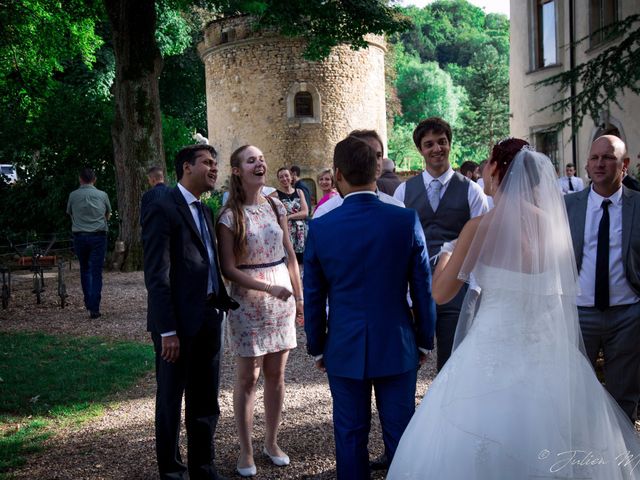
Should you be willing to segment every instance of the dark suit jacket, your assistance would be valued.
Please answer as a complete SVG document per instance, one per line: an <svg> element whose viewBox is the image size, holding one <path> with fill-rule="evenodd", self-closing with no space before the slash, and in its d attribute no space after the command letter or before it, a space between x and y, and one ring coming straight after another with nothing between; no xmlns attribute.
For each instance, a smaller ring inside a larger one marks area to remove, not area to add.
<svg viewBox="0 0 640 480"><path fill-rule="evenodd" d="M329 375L360 379L402 374L418 366L418 347L432 350L435 324L435 305L431 296L431 277L425 239L415 211L383 203L375 195L357 194L346 198L342 206L311 222L305 248L304 267L305 327L308 351L312 355L324 354L323 360ZM407 286L409 284L413 303L413 316L407 301ZM327 319L326 306L327 297L329 301L329 315Z"/></svg>
<svg viewBox="0 0 640 480"><path fill-rule="evenodd" d="M624 269L626 277L636 294L640 295L640 193L631 190L623 186L622 201L622 256ZM574 194L564 195L578 271L580 272L583 254L585 222L588 196L591 188L587 188Z"/></svg>
<svg viewBox="0 0 640 480"><path fill-rule="evenodd" d="M379 190L387 194L392 196L397 188L402 182L396 174L392 172L385 172L377 179L376 183Z"/></svg>
<svg viewBox="0 0 640 480"><path fill-rule="evenodd" d="M206 308L209 268L206 248L201 238L188 205L179 189L176 187L168 193L150 204L143 219L143 238L145 283L148 291L148 306L147 325L148 331L159 334L175 330L180 335L192 336L207 322L221 321L219 318L212 318L211 308ZM228 296L223 283L216 255L216 272L218 276L219 292L213 306L226 312L235 303ZM214 249L216 244L210 209L205 209L205 216Z"/></svg>
<svg viewBox="0 0 640 480"><path fill-rule="evenodd" d="M640 191L640 182L636 179L633 177L629 175L625 175L622 181L622 184L628 188L635 191Z"/></svg>
<svg viewBox="0 0 640 480"><path fill-rule="evenodd" d="M142 227L142 220L147 213L150 204L155 201L162 197L172 190L167 186L163 183L159 183L144 193L141 199L140 210L140 224Z"/></svg>
<svg viewBox="0 0 640 480"><path fill-rule="evenodd" d="M312 208L311 199L311 195L309 190L305 184L300 180L299 179L294 186L295 189L300 189L304 193L306 202L307 202L307 206L309 210L310 213Z"/></svg>

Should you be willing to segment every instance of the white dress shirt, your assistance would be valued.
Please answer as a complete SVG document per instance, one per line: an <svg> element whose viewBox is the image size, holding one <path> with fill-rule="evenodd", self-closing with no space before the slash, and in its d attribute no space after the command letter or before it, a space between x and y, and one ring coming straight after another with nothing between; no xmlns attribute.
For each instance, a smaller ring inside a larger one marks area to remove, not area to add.
<svg viewBox="0 0 640 480"><path fill-rule="evenodd" d="M486 213L489 209L486 196L482 188L476 182L470 181L468 192L468 201L470 212L470 217L473 218ZM428 190L429 186L434 179L439 180L442 185L440 193L441 200L446 191L454 172L451 167L439 177L432 177L426 170L422 172L422 178L425 186L425 190ZM406 182L402 182L396 190L393 196L396 199L404 203L405 199ZM429 201L428 200L425 194L425 201Z"/></svg>
<svg viewBox="0 0 640 480"><path fill-rule="evenodd" d="M337 195L332 197L314 210L313 219L319 218L332 210L339 207L343 204L344 200L340 195ZM370 192L371 194L375 193L382 202L389 204L395 205L401 207L405 207L404 203L385 193L378 190L375 192Z"/></svg>
<svg viewBox="0 0 640 480"><path fill-rule="evenodd" d="M486 195L486 192L485 194L489 210L493 209L494 205L492 196ZM478 178L477 183L481 188L484 193L484 182L483 178Z"/></svg>
<svg viewBox="0 0 640 480"><path fill-rule="evenodd" d="M610 306L634 304L640 300L630 287L624 272L622 256L622 187L617 192L608 198L612 202L608 208L610 219L609 241L610 245L609 260L609 280ZM599 195L591 188L588 197L585 222L583 254L579 279L580 293L577 298L577 306L594 307L596 263L599 224L602 217L603 210L601 206L602 202L606 198Z"/></svg>
<svg viewBox="0 0 640 480"><path fill-rule="evenodd" d="M569 187L569 177L563 176L558 179L558 184L563 194L564 195L578 192L584 189L584 183L581 177L571 176L571 183L573 187L573 191Z"/></svg>

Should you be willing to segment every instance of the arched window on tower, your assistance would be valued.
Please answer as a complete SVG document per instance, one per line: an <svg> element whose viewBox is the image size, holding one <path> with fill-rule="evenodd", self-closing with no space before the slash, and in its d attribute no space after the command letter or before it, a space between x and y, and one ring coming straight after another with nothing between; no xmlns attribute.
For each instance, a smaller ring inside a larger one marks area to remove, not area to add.
<svg viewBox="0 0 640 480"><path fill-rule="evenodd" d="M313 96L308 92L298 92L293 100L296 113L296 117L313 117Z"/></svg>
<svg viewBox="0 0 640 480"><path fill-rule="evenodd" d="M289 89L287 95L287 121L294 124L306 124L321 123L321 104L319 92L314 85L308 82L294 82Z"/></svg>
<svg viewBox="0 0 640 480"><path fill-rule="evenodd" d="M313 108L313 97L311 93L307 91L302 91L295 93L294 101L295 117L314 117Z"/></svg>

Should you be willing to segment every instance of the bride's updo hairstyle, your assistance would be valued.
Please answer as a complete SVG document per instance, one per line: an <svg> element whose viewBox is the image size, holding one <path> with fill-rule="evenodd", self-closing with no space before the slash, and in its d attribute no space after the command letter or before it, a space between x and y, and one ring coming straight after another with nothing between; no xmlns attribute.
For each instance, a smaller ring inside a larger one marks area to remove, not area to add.
<svg viewBox="0 0 640 480"><path fill-rule="evenodd" d="M512 161L516 155L525 145L529 145L528 141L516 138L507 138L497 143L493 148L489 163L497 163L498 183L501 183Z"/></svg>

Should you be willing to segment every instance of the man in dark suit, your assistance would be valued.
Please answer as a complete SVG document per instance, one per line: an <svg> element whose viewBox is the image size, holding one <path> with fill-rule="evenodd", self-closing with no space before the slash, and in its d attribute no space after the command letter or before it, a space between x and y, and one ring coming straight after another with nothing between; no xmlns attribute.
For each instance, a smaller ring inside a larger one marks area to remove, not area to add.
<svg viewBox="0 0 640 480"><path fill-rule="evenodd" d="M395 172L396 169L395 164L391 159L384 158L381 163L381 170L380 175L376 181L377 189L388 195L393 195L397 188L402 182Z"/></svg>
<svg viewBox="0 0 640 480"><path fill-rule="evenodd" d="M579 318L587 355L594 365L599 351L603 349L605 361L605 387L632 420L636 419L637 404L640 399L640 194L622 186L623 171L629 160L626 154L626 148L621 139L612 135L605 135L598 138L592 143L586 169L592 181L591 187L580 192L565 197L579 277L580 293L577 299Z"/></svg>
<svg viewBox="0 0 640 480"><path fill-rule="evenodd" d="M327 372L333 400L333 412L336 447L337 478L347 480L369 479L367 443L371 417L371 388L375 391L387 458L391 462L399 441L414 411L417 369L433 346L435 323L435 306L431 296L430 272L426 244L416 212L381 202L376 195L376 153L365 140L348 136L335 147L334 166L337 186L344 199L342 206L311 222L305 252L304 294L305 298L305 329L309 354L314 356L317 368ZM409 284L413 305L413 316L406 298ZM325 309L329 301L329 316Z"/></svg>
<svg viewBox="0 0 640 480"><path fill-rule="evenodd" d="M148 293L148 330L151 334L156 354L157 393L156 398L156 445L158 465L161 479L220 479L214 464L214 433L219 415L218 395L221 341L221 323L224 313L235 303L228 296L220 275L211 212L198 201L202 193L212 190L217 178L216 150L210 145L193 145L184 148L176 155L175 166L178 185L168 193L150 204L142 219L145 281ZM185 419L188 441L188 467L182 462L179 450L179 440L181 405L183 393L185 394Z"/></svg>
<svg viewBox="0 0 640 480"><path fill-rule="evenodd" d="M166 186L165 182L164 173L161 167L157 166L152 166L147 173L148 182L151 188L144 193L141 199L140 212L140 221L142 226L142 219L145 215L149 205L150 204L163 196L167 193L171 191L170 187Z"/></svg>
<svg viewBox="0 0 640 480"><path fill-rule="evenodd" d="M291 165L290 172L292 177L292 181L294 188L302 190L305 196L305 198L310 213L312 208L311 198L311 194L308 187L304 183L301 179L301 171L300 167L296 165Z"/></svg>

